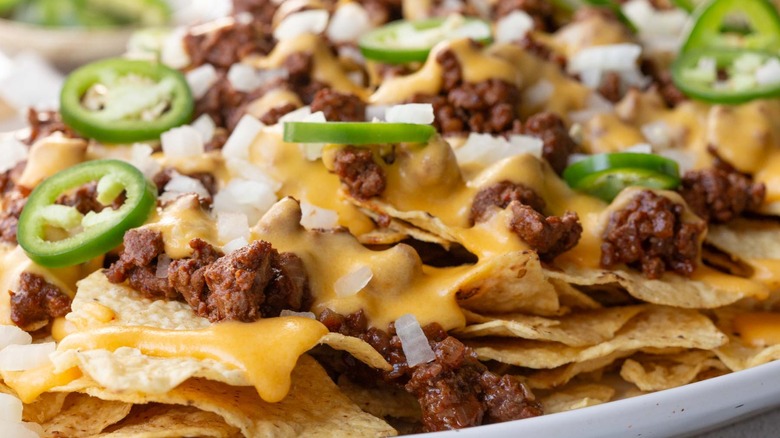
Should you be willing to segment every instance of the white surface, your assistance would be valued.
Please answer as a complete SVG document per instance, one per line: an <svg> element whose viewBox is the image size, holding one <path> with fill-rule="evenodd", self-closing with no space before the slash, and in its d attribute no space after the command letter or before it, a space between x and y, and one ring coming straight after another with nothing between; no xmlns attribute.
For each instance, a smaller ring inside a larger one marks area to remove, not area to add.
<svg viewBox="0 0 780 438"><path fill-rule="evenodd" d="M655 437L674 437L695 436L766 410L780 406L780 362L773 362L762 366L669 390L573 411L513 422L485 426L453 432L419 435L432 438L534 437L554 438ZM780 416L776 411L771 415L731 428L697 436L727 438L777 436L779 431L777 420ZM764 418L771 423L767 428Z"/></svg>

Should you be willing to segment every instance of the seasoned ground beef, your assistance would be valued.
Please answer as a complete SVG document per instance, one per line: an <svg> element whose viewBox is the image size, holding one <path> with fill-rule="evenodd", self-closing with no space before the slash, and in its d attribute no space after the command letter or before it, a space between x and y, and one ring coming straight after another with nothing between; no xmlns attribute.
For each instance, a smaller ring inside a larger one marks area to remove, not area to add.
<svg viewBox="0 0 780 438"><path fill-rule="evenodd" d="M533 18L534 22L534 26L536 30L551 31L555 29L554 12L553 3L545 0L499 0L495 3L494 10L496 18L501 18L506 16L515 11L523 11Z"/></svg>
<svg viewBox="0 0 780 438"><path fill-rule="evenodd" d="M617 103L622 99L623 95L622 83L620 75L617 72L611 71L605 73L597 90L604 98L613 103Z"/></svg>
<svg viewBox="0 0 780 438"><path fill-rule="evenodd" d="M442 67L443 88L439 95L414 95L411 101L421 103L431 103L434 108L435 119L434 124L438 130L444 134L455 134L471 132L498 134L510 132L520 124L517 108L520 94L516 86L497 79L491 79L475 83L464 82L459 62L455 54L448 49L438 54L436 60Z"/></svg>
<svg viewBox="0 0 780 438"><path fill-rule="evenodd" d="M682 275L690 275L696 266L699 253L700 237L706 230L705 222L684 223L682 219L684 207L650 191L642 191L633 198L626 207L613 213L602 236L601 255L601 265L607 269L623 263L637 269L641 269L644 275L652 279L660 278L665 271L669 270Z"/></svg>
<svg viewBox="0 0 780 438"><path fill-rule="evenodd" d="M286 83L287 87L296 93L305 104L311 104L316 94L322 89L327 87L327 85L312 79L313 59L311 53L295 52L284 60L283 67L288 71L288 77Z"/></svg>
<svg viewBox="0 0 780 438"><path fill-rule="evenodd" d="M190 69L208 63L217 68L227 70L233 64L238 62L250 54L268 54L273 47L273 41L269 32L262 30L266 27L259 23L245 23L235 19L233 23L209 32L199 34L187 33L184 38L184 46L191 59Z"/></svg>
<svg viewBox="0 0 780 438"><path fill-rule="evenodd" d="M27 117L30 130L26 143L30 145L39 139L44 138L56 132L60 132L67 137L74 138L78 136L62 121L59 111L38 111L31 107L28 111Z"/></svg>
<svg viewBox="0 0 780 438"><path fill-rule="evenodd" d="M287 103L280 106L275 107L271 109L263 115L261 116L259 120L266 125L272 125L277 124L282 117L287 114L297 109L299 107L292 103Z"/></svg>
<svg viewBox="0 0 780 438"><path fill-rule="evenodd" d="M527 33L517 44L528 52L540 58L556 64L562 69L565 69L567 62L566 57L557 53L547 45L541 42L530 33Z"/></svg>
<svg viewBox="0 0 780 438"><path fill-rule="evenodd" d="M351 195L359 199L368 199L372 197L381 195L386 186L386 179L384 171L374 160L372 151L367 148L360 148L348 146L339 150L335 156L334 167L334 171L339 177L342 183L345 183Z"/></svg>
<svg viewBox="0 0 780 438"><path fill-rule="evenodd" d="M643 59L641 62L641 69L644 75L651 78L651 82L650 87L655 88L663 99L666 104L670 107L674 107L688 99L686 95L675 86L669 70L658 66L655 62L649 59Z"/></svg>
<svg viewBox="0 0 780 438"><path fill-rule="evenodd" d="M74 207L82 214L86 214L91 211L96 212L100 212L106 207L97 200L97 182L90 182L78 188L73 192L61 195L55 202L56 204ZM117 210L125 201L125 196L122 192L109 207Z"/></svg>
<svg viewBox="0 0 780 438"><path fill-rule="evenodd" d="M254 21L262 23L270 27L272 23L274 14L278 8L277 2L270 0L232 0L234 14L249 13L253 15Z"/></svg>
<svg viewBox="0 0 780 438"><path fill-rule="evenodd" d="M521 184L516 184L505 180L492 185L481 190L476 195L472 204L470 218L470 223L474 223L487 221L492 216L491 211L491 207L497 207L501 209L506 209L513 200L529 206L535 210L540 212L544 210L546 202L531 189Z"/></svg>
<svg viewBox="0 0 780 438"><path fill-rule="evenodd" d="M538 252L541 260L550 261L560 254L574 247L578 242L583 230L576 213L567 211L562 217L554 216L546 216L530 207L514 200L508 207L512 213L510 224L511 230Z"/></svg>
<svg viewBox="0 0 780 438"><path fill-rule="evenodd" d="M243 115L247 97L246 93L242 93L235 90L230 83L225 74L220 74L214 85L209 89L205 95L196 101L195 108L195 118L207 113L212 119L216 126L225 128L231 133Z"/></svg>
<svg viewBox="0 0 780 438"><path fill-rule="evenodd" d="M378 380L403 388L417 398L422 410L423 429L427 432L461 428L496 422L526 418L542 415L541 405L535 401L531 392L521 383L510 376L500 377L489 371L477 358L475 352L455 338L450 336L436 323L422 328L436 357L434 361L412 367L407 365L400 340L391 324L387 332L373 327L369 328L362 311L344 317L327 309L320 314L319 319L330 331L357 337L365 341L382 354L393 367L391 371L384 372L371 369L345 353L342 364L335 364L337 368L345 369L347 376L356 381L369 385Z"/></svg>
<svg viewBox="0 0 780 438"><path fill-rule="evenodd" d="M12 168L4 172L0 173L0 197L8 193L13 190L16 186L16 182L23 172L26 166L26 161L21 161Z"/></svg>
<svg viewBox="0 0 780 438"><path fill-rule="evenodd" d="M71 299L56 286L48 282L40 275L27 272L23 272L20 277L18 290L10 293L10 302L11 320L19 327L25 329L36 329L45 324L53 318L65 316L71 309Z"/></svg>
<svg viewBox="0 0 780 438"><path fill-rule="evenodd" d="M198 200L201 206L206 209L210 207L213 201L213 196L218 192L218 182L213 174L209 172L195 172L181 175L198 180L208 192L210 196L198 196ZM159 196L163 193L166 186L171 180L177 170L171 167L165 167L153 176L152 180L157 188ZM173 202L173 200L166 200L158 199L158 204L164 207Z"/></svg>
<svg viewBox="0 0 780 438"><path fill-rule="evenodd" d="M169 284L166 278L157 276L157 264L161 256L165 255L164 244L162 234L158 231L147 229L133 229L124 234L124 246L119 259L103 272L111 283L121 283L127 280L132 287L150 299L165 299L172 300L178 298L178 293Z"/></svg>
<svg viewBox="0 0 780 438"><path fill-rule="evenodd" d="M567 166L570 155L577 151L577 145L570 136L563 121L558 115L548 112L543 112L531 116L525 123L522 130L524 134L536 137L543 141L543 156L557 174L561 174Z"/></svg>
<svg viewBox="0 0 780 438"><path fill-rule="evenodd" d="M720 223L731 221L745 212L754 211L760 207L765 197L766 187L761 183L753 183L752 178L731 170L731 171L721 168L712 168L708 169L688 171L683 175L682 182L679 192L693 211L707 222Z"/></svg>
<svg viewBox="0 0 780 438"><path fill-rule="evenodd" d="M208 290L204 275L205 269L225 254L201 239L193 239L188 244L193 250L192 256L182 259L174 260L170 263L168 271L168 284L175 289L193 309L197 313L202 316L207 316L210 312L207 305Z"/></svg>
<svg viewBox="0 0 780 438"><path fill-rule="evenodd" d="M329 88L324 88L316 93L311 104L311 112L323 111L327 121L340 121L344 122L359 121L365 121L366 104L357 96L349 94L340 93Z"/></svg>
<svg viewBox="0 0 780 438"><path fill-rule="evenodd" d="M26 202L28 193L17 188L3 195L3 208L0 212L0 240L13 244L17 244L16 235L19 216L20 216Z"/></svg>
<svg viewBox="0 0 780 438"><path fill-rule="evenodd" d="M393 21L403 19L402 10L402 0L358 0L358 2L362 4L368 13L372 22L376 24L381 24Z"/></svg>

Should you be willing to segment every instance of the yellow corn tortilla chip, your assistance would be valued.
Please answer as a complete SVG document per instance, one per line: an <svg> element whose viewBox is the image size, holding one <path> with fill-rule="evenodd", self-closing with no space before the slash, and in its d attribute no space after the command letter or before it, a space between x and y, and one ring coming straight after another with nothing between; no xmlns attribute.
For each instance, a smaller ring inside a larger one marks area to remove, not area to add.
<svg viewBox="0 0 780 438"><path fill-rule="evenodd" d="M627 306L623 307L608 308L578 313L556 318L549 318L520 314L509 314L498 316L485 316L470 312L466 313L467 319L474 324L455 331L459 337L472 338L489 336L512 337L532 340L557 342L566 345L576 347L590 346L612 339L617 331L621 328L630 320L646 308L642 306Z"/></svg>
<svg viewBox="0 0 780 438"><path fill-rule="evenodd" d="M619 373L623 379L634 384L642 391L657 391L681 386L695 381L702 372L711 369L724 369L724 365L710 352L704 351L688 351L680 354L664 356L657 356L641 355L625 360Z"/></svg>
<svg viewBox="0 0 780 438"><path fill-rule="evenodd" d="M550 414L572 410L600 404L610 401L615 394L615 389L609 386L596 384L581 384L561 389L549 395L540 397L540 400L543 406L545 414Z"/></svg>
<svg viewBox="0 0 780 438"><path fill-rule="evenodd" d="M547 279L553 286L558 294L559 302L561 307L564 311L562 313L568 312L573 309L598 309L603 307L600 303L579 289L566 282L555 279L549 278Z"/></svg>
<svg viewBox="0 0 780 438"><path fill-rule="evenodd" d="M191 407L175 405L151 404L147 405L135 405L128 416L118 423L108 428L98 436L108 438L175 438L185 436L191 436L215 438L237 438L242 436L239 429L229 425L218 415Z"/></svg>
<svg viewBox="0 0 780 438"><path fill-rule="evenodd" d="M260 437L288 437L303 436L322 437L339 436L370 437L391 436L396 434L395 430L382 420L364 412L341 393L322 368L313 358L303 355L293 373L291 390L285 399L277 403L270 403L262 401L253 387L238 387L202 379L191 379L168 392L160 394L146 394L135 392L115 392L108 390L86 377L54 391L81 391L104 400L112 400L136 404L158 403L191 406L220 415L226 423L241 430L245 436Z"/></svg>
<svg viewBox="0 0 780 438"><path fill-rule="evenodd" d="M766 363L771 361L780 359L780 344L764 346L754 346L742 341L740 337L734 335L734 331L732 323L734 317L741 312L737 309L720 309L715 312L717 317L717 325L723 332L729 334L729 342L726 344L714 350L719 359L732 371L739 371Z"/></svg>
<svg viewBox="0 0 780 438"><path fill-rule="evenodd" d="M634 351L619 351L605 356L594 359L571 363L554 369L537 371L527 377L526 381L530 388L535 389L550 389L560 387L566 384L576 377L582 374L594 372L602 370L609 366L616 361L620 359L631 355Z"/></svg>
<svg viewBox="0 0 780 438"><path fill-rule="evenodd" d="M23 409L23 421L39 423L45 422L57 415L62 409L68 394L64 393L45 393L32 403L24 404ZM15 396L18 396L13 390L2 382L0 378L0 393L3 393Z"/></svg>
<svg viewBox="0 0 780 438"><path fill-rule="evenodd" d="M696 311L657 306L651 306L630 321L611 340L589 347L573 347L558 343L511 339L471 340L467 343L473 347L481 359L489 359L513 365L536 369L555 368L569 363L586 361L604 357L616 352L652 348L682 347L686 348L713 349L726 343L727 339L708 318Z"/></svg>
<svg viewBox="0 0 780 438"><path fill-rule="evenodd" d="M338 381L338 385L342 392L354 403L361 407L364 411L380 418L392 418L413 421L420 421L422 414L418 401L409 393L396 387L391 387L380 383L378 386L370 388L358 385L350 381L347 377L342 375Z"/></svg>
<svg viewBox="0 0 780 438"><path fill-rule="evenodd" d="M753 269L752 278L763 282L773 289L780 287L780 247L778 239L780 235L780 224L772 220L756 220L740 218L727 224L721 225L713 225L708 229L707 242L730 255L737 261L745 262Z"/></svg>
<svg viewBox="0 0 780 438"><path fill-rule="evenodd" d="M41 424L44 430L44 437L90 437L98 434L107 427L120 421L128 415L132 407L130 403L118 401L106 401L83 394L74 393L68 395L62 410L58 415Z"/></svg>

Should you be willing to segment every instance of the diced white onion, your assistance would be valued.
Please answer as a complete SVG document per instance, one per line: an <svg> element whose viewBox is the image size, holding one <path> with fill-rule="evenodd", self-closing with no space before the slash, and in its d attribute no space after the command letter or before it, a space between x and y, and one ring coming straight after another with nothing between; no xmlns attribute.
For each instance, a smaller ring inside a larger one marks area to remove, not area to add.
<svg viewBox="0 0 780 438"><path fill-rule="evenodd" d="M780 62L775 58L770 58L767 62L755 71L755 78L757 83L761 85L771 85L780 82Z"/></svg>
<svg viewBox="0 0 780 438"><path fill-rule="evenodd" d="M228 254L233 252L248 245L249 243L247 239L243 237L239 237L231 241L224 245L222 249L225 254Z"/></svg>
<svg viewBox="0 0 780 438"><path fill-rule="evenodd" d="M326 35L332 42L339 43L356 41L362 35L371 30L372 26L369 14L361 4L356 2L350 2L339 6L334 13L328 26Z"/></svg>
<svg viewBox="0 0 780 438"><path fill-rule="evenodd" d="M152 157L153 150L151 146L143 143L135 143L131 148L131 156L130 163L141 171L147 178L151 178L161 170L161 165L154 159Z"/></svg>
<svg viewBox="0 0 780 438"><path fill-rule="evenodd" d="M216 70L212 64L204 64L186 73L186 79L190 87L192 94L195 99L201 99L218 80L218 75Z"/></svg>
<svg viewBox="0 0 780 438"><path fill-rule="evenodd" d="M239 179L233 179L230 183L214 196L213 205L214 211L218 213L223 212L227 212L242 213L246 215L250 224L256 223L269 208L277 201L277 197L272 187L262 183L255 181Z"/></svg>
<svg viewBox="0 0 780 438"><path fill-rule="evenodd" d="M312 312L297 312L287 309L283 309L280 313L280 317L293 316L298 317L302 317L312 319L316 319L316 315Z"/></svg>
<svg viewBox="0 0 780 438"><path fill-rule="evenodd" d="M385 115L386 122L397 123L408 123L426 125L432 124L435 118L432 104L416 103L410 104L396 105L388 108Z"/></svg>
<svg viewBox="0 0 780 438"><path fill-rule="evenodd" d="M671 159L677 162L681 174L694 169L696 161L696 158L694 154L688 151L672 148L664 150L660 151L659 150L658 155Z"/></svg>
<svg viewBox="0 0 780 438"><path fill-rule="evenodd" d="M274 30L273 35L277 40L281 41L294 38L300 35L308 33L313 34L321 34L326 28L328 23L329 15L327 11L323 10L307 10L291 14L284 18Z"/></svg>
<svg viewBox="0 0 780 438"><path fill-rule="evenodd" d="M527 32L533 29L534 25L534 19L528 14L521 10L516 10L500 19L496 24L496 42L505 43L521 40L525 36Z"/></svg>
<svg viewBox="0 0 780 438"><path fill-rule="evenodd" d="M651 52L676 52L681 44L683 34L690 16L683 10L676 8L665 10L656 10L648 0L632 0L623 4L621 8L626 17L634 24L638 31L639 38L645 49Z"/></svg>
<svg viewBox="0 0 780 438"><path fill-rule="evenodd" d="M264 126L258 119L250 115L244 115L240 120L233 132L228 139L223 147L222 152L223 156L227 158L235 158L247 160L249 157L249 148L251 144L260 132Z"/></svg>
<svg viewBox="0 0 780 438"><path fill-rule="evenodd" d="M188 125L184 125L165 132L161 135L161 143L163 152L167 158L173 159L186 158L198 156L204 153L204 143L199 131Z"/></svg>
<svg viewBox="0 0 780 438"><path fill-rule="evenodd" d="M390 105L367 105L365 113L365 119L370 120L385 121L385 115Z"/></svg>
<svg viewBox="0 0 780 438"><path fill-rule="evenodd" d="M576 74L589 70L612 71L628 70L636 67L636 64L642 50L640 46L636 44L624 43L618 44L588 47L581 50L571 57L567 65L567 70L569 73Z"/></svg>
<svg viewBox="0 0 780 438"><path fill-rule="evenodd" d="M158 278L167 278L170 265L172 260L167 254L163 254L158 257L157 262L155 276Z"/></svg>
<svg viewBox="0 0 780 438"><path fill-rule="evenodd" d="M192 62L184 46L183 38L186 34L186 30L183 28L179 28L170 34L163 43L161 54L161 61L166 65L175 69L181 69L187 66Z"/></svg>
<svg viewBox="0 0 780 438"><path fill-rule="evenodd" d="M225 162L228 170L235 176L248 180L256 181L269 186L275 191L281 190L282 183L276 180L259 167L246 160L236 159L227 159Z"/></svg>
<svg viewBox="0 0 780 438"><path fill-rule="evenodd" d="M263 81L257 70L253 67L249 65L241 63L235 63L230 68L228 72L227 77L233 88L238 91L248 93L258 88L262 85Z"/></svg>
<svg viewBox="0 0 780 438"><path fill-rule="evenodd" d="M19 163L27 159L28 153L28 147L23 143L14 136L16 135L6 134L0 145L2 152L0 155L0 173L5 172L15 167Z"/></svg>
<svg viewBox="0 0 780 438"><path fill-rule="evenodd" d="M201 181L197 179L176 173L175 173L168 183L164 186L164 195L168 193L172 194L174 198L176 198L183 194L192 193L198 195L198 197L203 199L210 198L210 194Z"/></svg>
<svg viewBox="0 0 780 438"><path fill-rule="evenodd" d="M363 289L370 281L373 277L373 272L370 267L366 265L362 265L351 272L339 278L334 284L334 290L337 296L342 297L347 297L355 295Z"/></svg>
<svg viewBox="0 0 780 438"><path fill-rule="evenodd" d="M190 126L199 132L204 143L207 143L212 140L216 129L216 125L212 118L207 114L203 114L193 122L192 122Z"/></svg>
<svg viewBox="0 0 780 438"><path fill-rule="evenodd" d="M290 112L282 116L279 120L279 124L286 122L295 122L306 121L306 119L312 115L311 108L308 106L304 106Z"/></svg>
<svg viewBox="0 0 780 438"><path fill-rule="evenodd" d="M22 345L9 345L0 351L0 370L7 371L22 371L37 368L50 363L49 355L54 352L56 347L54 341L49 343Z"/></svg>
<svg viewBox="0 0 780 438"><path fill-rule="evenodd" d="M0 421L17 422L22 422L23 405L20 399L10 394L0 393Z"/></svg>
<svg viewBox="0 0 780 438"><path fill-rule="evenodd" d="M530 105L538 105L547 102L552 96L555 89L554 85L549 81L545 79L541 79L535 84L527 89L524 94L524 100Z"/></svg>
<svg viewBox="0 0 780 438"><path fill-rule="evenodd" d="M403 351L406 357L408 366L412 367L435 360L436 356L429 344L428 340L415 316L411 314L407 314L402 316L395 321L395 326L396 332L401 342Z"/></svg>
<svg viewBox="0 0 780 438"><path fill-rule="evenodd" d="M653 154L652 146L646 143L639 143L626 148L621 151L622 152L630 153L649 154Z"/></svg>
<svg viewBox="0 0 780 438"><path fill-rule="evenodd" d="M31 335L18 327L11 325L0 325L0 351L10 345L29 345L32 341Z"/></svg>
<svg viewBox="0 0 780 438"><path fill-rule="evenodd" d="M455 149L455 153L458 163L462 166L468 164L476 164L484 166L488 166L496 162L506 158L524 153L529 153L537 157L542 157L543 141L535 137L522 135L515 135L511 136L509 141L503 137L499 136L493 136L489 134L470 133L465 143L459 148Z"/></svg>
<svg viewBox="0 0 780 438"><path fill-rule="evenodd" d="M300 204L302 215L300 223L303 226L308 229L333 229L338 227L338 221L339 217L337 212L332 210L321 208L306 202L301 202Z"/></svg>
<svg viewBox="0 0 780 438"><path fill-rule="evenodd" d="M3 438L37 438L42 435L33 430L33 423L29 423L0 421L0 431L2 431Z"/></svg>
<svg viewBox="0 0 780 438"><path fill-rule="evenodd" d="M249 239L250 231L248 219L246 215L241 213L223 212L219 212L217 215L217 228L219 240L223 242L229 242L235 239L240 238Z"/></svg>
<svg viewBox="0 0 780 438"><path fill-rule="evenodd" d="M657 149L665 149L671 146L671 142L670 129L668 124L664 120L660 120L649 123L640 126L640 130L645 138Z"/></svg>
<svg viewBox="0 0 780 438"><path fill-rule="evenodd" d="M612 103L603 98L600 94L593 92L588 96L585 109L569 112L569 118L572 122L579 123L584 123L599 114L610 112L613 107Z"/></svg>

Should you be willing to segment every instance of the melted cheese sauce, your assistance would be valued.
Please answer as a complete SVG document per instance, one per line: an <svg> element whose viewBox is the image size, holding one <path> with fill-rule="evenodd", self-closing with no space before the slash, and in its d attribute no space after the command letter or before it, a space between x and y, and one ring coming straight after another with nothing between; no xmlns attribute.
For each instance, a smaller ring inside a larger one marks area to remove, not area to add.
<svg viewBox="0 0 780 438"><path fill-rule="evenodd" d="M747 344L757 347L780 344L780 313L759 312L753 313L745 313L737 315L733 321L734 330L738 333L740 338Z"/></svg>

